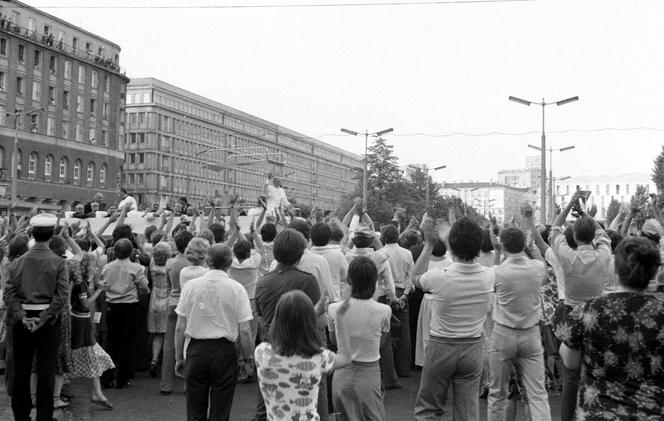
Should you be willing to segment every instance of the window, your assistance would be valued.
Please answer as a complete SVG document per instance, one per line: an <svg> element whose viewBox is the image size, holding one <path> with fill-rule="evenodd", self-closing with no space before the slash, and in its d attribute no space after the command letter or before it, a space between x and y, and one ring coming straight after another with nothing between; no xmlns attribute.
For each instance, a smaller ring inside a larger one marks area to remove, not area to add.
<svg viewBox="0 0 664 421"><path fill-rule="evenodd" d="M4 72L0 72L0 91L4 91L6 87L5 80L6 82L6 75Z"/></svg>
<svg viewBox="0 0 664 421"><path fill-rule="evenodd" d="M66 60L64 63L64 75L65 79L71 79L72 67L72 65L70 61Z"/></svg>
<svg viewBox="0 0 664 421"><path fill-rule="evenodd" d="M93 185L95 168L94 169L94 164L95 163L91 162L87 165L86 178L88 187Z"/></svg>
<svg viewBox="0 0 664 421"><path fill-rule="evenodd" d="M73 50L75 53L78 49L79 45L79 39L77 37L73 37L72 40L72 44Z"/></svg>
<svg viewBox="0 0 664 421"><path fill-rule="evenodd" d="M17 96L23 96L24 92L24 79L21 77L17 77L17 83L16 92Z"/></svg>
<svg viewBox="0 0 664 421"><path fill-rule="evenodd" d="M97 88L98 86L98 72L95 70L94 69L91 73L91 82L92 88Z"/></svg>
<svg viewBox="0 0 664 421"><path fill-rule="evenodd" d="M98 47L98 49L97 56L99 57L103 57L104 53L104 48L102 47Z"/></svg>
<svg viewBox="0 0 664 421"><path fill-rule="evenodd" d="M144 164L144 157L145 159L144 155L146 154L142 153L139 153L138 156L138 163L140 164Z"/></svg>
<svg viewBox="0 0 664 421"><path fill-rule="evenodd" d="M42 51L38 50L35 50L34 53L34 58L33 63L35 68L37 69L41 69L42 59Z"/></svg>
<svg viewBox="0 0 664 421"><path fill-rule="evenodd" d="M47 155L44 162L44 176L49 178L53 175L52 174L53 156L51 155Z"/></svg>
<svg viewBox="0 0 664 421"><path fill-rule="evenodd" d="M92 50L92 46L91 42L86 42L85 45L85 49L87 54L90 54Z"/></svg>
<svg viewBox="0 0 664 421"><path fill-rule="evenodd" d="M625 187L625 194L628 195L630 194L630 188L629 184L626 184Z"/></svg>
<svg viewBox="0 0 664 421"><path fill-rule="evenodd" d="M31 132L36 133L38 132L39 126L39 115L37 114L30 114L31 126L30 128Z"/></svg>
<svg viewBox="0 0 664 421"><path fill-rule="evenodd" d="M6 109L4 104L0 104L0 126L5 126L6 122ZM0 167L2 167L2 162L0 162Z"/></svg>
<svg viewBox="0 0 664 421"><path fill-rule="evenodd" d="M84 100L82 95L77 95L76 104L76 111L79 112L83 112L83 102Z"/></svg>
<svg viewBox="0 0 664 421"><path fill-rule="evenodd" d="M7 39L3 38L0 38L0 55L7 55L7 47L8 43Z"/></svg>
<svg viewBox="0 0 664 421"><path fill-rule="evenodd" d="M43 31L44 35L48 35L47 36L51 34L51 28L50 26L45 24L43 28Z"/></svg>
<svg viewBox="0 0 664 421"><path fill-rule="evenodd" d="M55 118L51 116L50 115L47 119L47 135L51 136L55 136Z"/></svg>
<svg viewBox="0 0 664 421"><path fill-rule="evenodd" d="M66 179L67 173L68 161L66 157L64 157L60 160L59 167L59 178L62 180Z"/></svg>
<svg viewBox="0 0 664 421"><path fill-rule="evenodd" d="M28 35L32 35L35 33L36 27L36 21L34 18L30 17L28 19ZM18 22L14 22L17 24L18 24Z"/></svg>
<svg viewBox="0 0 664 421"><path fill-rule="evenodd" d="M130 133L129 135L130 143L135 144L136 142L136 134L134 133Z"/></svg>
<svg viewBox="0 0 664 421"><path fill-rule="evenodd" d="M109 115L110 104L108 102L104 102L103 105L103 118L107 119Z"/></svg>
<svg viewBox="0 0 664 421"><path fill-rule="evenodd" d="M104 75L104 88L105 92L109 92L110 90L110 79L108 75Z"/></svg>
<svg viewBox="0 0 664 421"><path fill-rule="evenodd" d="M137 134L138 142L140 143L144 143L145 141L145 133L139 133Z"/></svg>
<svg viewBox="0 0 664 421"><path fill-rule="evenodd" d="M566 185L566 195L569 195L570 193L570 185Z"/></svg>
<svg viewBox="0 0 664 421"><path fill-rule="evenodd" d="M73 177L74 183L78 183L80 182L81 170L81 162L80 160L76 160L74 164L73 171Z"/></svg>
<svg viewBox="0 0 664 421"><path fill-rule="evenodd" d="M32 94L32 99L35 101L40 101L41 99L41 82L39 81L33 81Z"/></svg>
<svg viewBox="0 0 664 421"><path fill-rule="evenodd" d="M135 155L137 154L132 154L134 153L130 154L129 153L130 162L131 164L135 164Z"/></svg>
<svg viewBox="0 0 664 421"><path fill-rule="evenodd" d="M50 73L55 74L57 73L57 57L55 56L50 56L49 65L49 67Z"/></svg>
<svg viewBox="0 0 664 421"><path fill-rule="evenodd" d="M38 160L38 156L36 152L32 152L29 157L28 166L28 174L34 178L35 172L36 174L36 169Z"/></svg>
<svg viewBox="0 0 664 421"><path fill-rule="evenodd" d="M20 44L19 43L18 50L18 59L19 63L24 63L25 61L25 46Z"/></svg>
<svg viewBox="0 0 664 421"><path fill-rule="evenodd" d="M144 125L145 123L145 113L142 112L137 114L139 114L139 125Z"/></svg>
<svg viewBox="0 0 664 421"><path fill-rule="evenodd" d="M65 120L63 120L61 124L61 137L67 139L69 138L69 122Z"/></svg>
<svg viewBox="0 0 664 421"><path fill-rule="evenodd" d="M95 107L96 103L95 99L90 99L89 111L92 115L95 111Z"/></svg>
<svg viewBox="0 0 664 421"><path fill-rule="evenodd" d="M102 146L108 146L108 133L106 130L102 130Z"/></svg>
<svg viewBox="0 0 664 421"><path fill-rule="evenodd" d="M610 195L610 185L607 184L605 187L606 187L605 191L607 196L609 193Z"/></svg>
<svg viewBox="0 0 664 421"><path fill-rule="evenodd" d="M95 128L90 128L89 131L89 139L92 144L96 143L95 132L96 132Z"/></svg>
<svg viewBox="0 0 664 421"><path fill-rule="evenodd" d="M99 177L99 182L102 186L105 184L105 180L106 176L107 168L106 164L102 164L100 168Z"/></svg>
<svg viewBox="0 0 664 421"><path fill-rule="evenodd" d="M618 195L620 194L620 185L616 184L616 187L615 194Z"/></svg>
<svg viewBox="0 0 664 421"><path fill-rule="evenodd" d="M83 131L82 126L81 124L77 124L76 127L75 140L79 142L81 142L83 139Z"/></svg>
<svg viewBox="0 0 664 421"><path fill-rule="evenodd" d="M69 91L65 91L67 90L63 91L63 109L68 110L69 108Z"/></svg>
<svg viewBox="0 0 664 421"><path fill-rule="evenodd" d="M55 89L53 86L49 86L48 89L48 100L50 105L54 105L55 103Z"/></svg>
<svg viewBox="0 0 664 421"><path fill-rule="evenodd" d="M143 103L149 103L150 101L150 93L148 92L149 93L144 93L143 96Z"/></svg>
<svg viewBox="0 0 664 421"><path fill-rule="evenodd" d="M78 82L81 84L85 84L85 76L86 76L85 72L85 68L83 65L79 65L78 68Z"/></svg>

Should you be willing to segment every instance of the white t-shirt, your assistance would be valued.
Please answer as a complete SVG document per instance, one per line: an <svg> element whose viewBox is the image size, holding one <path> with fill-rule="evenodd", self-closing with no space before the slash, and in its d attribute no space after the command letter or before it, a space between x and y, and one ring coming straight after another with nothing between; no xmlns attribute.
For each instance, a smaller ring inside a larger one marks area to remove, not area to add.
<svg viewBox="0 0 664 421"><path fill-rule="evenodd" d="M348 310L340 320L337 314L340 306L344 304L343 302L330 304L328 308L328 326L331 334L335 334L339 351L343 350L345 355L350 355L353 362L372 362L380 360L380 342L382 334L390 331L391 308L372 299L361 300L350 298Z"/></svg>
<svg viewBox="0 0 664 421"><path fill-rule="evenodd" d="M262 256L259 252L252 251L250 257L241 262L240 263L236 257L233 257L233 262L229 271L230 276L244 286L250 299L254 299L255 297L256 286L258 278L258 270L262 260Z"/></svg>
<svg viewBox="0 0 664 421"><path fill-rule="evenodd" d="M138 210L136 201L133 197L128 195L123 200L122 199L118 205L118 210L122 210L127 203L131 204L129 211L136 211Z"/></svg>
<svg viewBox="0 0 664 421"><path fill-rule="evenodd" d="M180 289L189 281L200 277L204 275L208 272L208 268L201 266L188 266L183 268L180 272Z"/></svg>

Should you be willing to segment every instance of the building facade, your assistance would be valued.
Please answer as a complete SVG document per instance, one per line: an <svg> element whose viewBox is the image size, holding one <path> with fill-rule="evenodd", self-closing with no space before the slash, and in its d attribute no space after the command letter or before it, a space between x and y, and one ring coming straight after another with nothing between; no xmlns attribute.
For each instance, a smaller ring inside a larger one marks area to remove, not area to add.
<svg viewBox="0 0 664 421"><path fill-rule="evenodd" d="M587 202L589 206L596 205L598 211L597 215L602 219L605 219L609 204L613 198L621 203L629 203L632 197L636 192L638 186L645 186L649 193L657 193L656 187L650 176L644 173L627 173L629 174L590 176L582 176L572 177L554 186L555 195L554 198L556 203L564 207L567 203L578 187L582 190L586 190L592 192Z"/></svg>
<svg viewBox="0 0 664 421"><path fill-rule="evenodd" d="M514 187L525 187L535 191L539 191L541 179L541 172L539 167L535 168L526 168L498 171L497 178L498 183Z"/></svg>
<svg viewBox="0 0 664 421"><path fill-rule="evenodd" d="M537 195L527 188L514 187L492 182L459 182L457 183L447 183L440 189L440 194L444 196L456 196L463 200L467 205L475 208L477 212L488 217L489 213L496 218L499 224L503 224L510 221L511 217L520 215L520 210L522 205L527 202L532 204L537 200Z"/></svg>
<svg viewBox="0 0 664 421"><path fill-rule="evenodd" d="M184 196L191 202L204 201L209 197L237 194L240 199L253 205L261 194L268 172L279 176L289 198L298 204L317 205L324 209L336 210L343 194L352 191L355 186L351 169L361 166L361 157L238 110L153 78L131 79L127 92L127 134L124 147L125 152L124 185L143 206Z"/></svg>
<svg viewBox="0 0 664 421"><path fill-rule="evenodd" d="M105 195L105 201L113 202L125 155L120 150L121 141L124 137L123 117L127 79L119 65L120 46L48 14L17 1L0 3L0 197L0 207L11 203L12 157L15 135L17 139L17 205L23 208L68 209L73 202L90 200L97 191Z"/></svg>

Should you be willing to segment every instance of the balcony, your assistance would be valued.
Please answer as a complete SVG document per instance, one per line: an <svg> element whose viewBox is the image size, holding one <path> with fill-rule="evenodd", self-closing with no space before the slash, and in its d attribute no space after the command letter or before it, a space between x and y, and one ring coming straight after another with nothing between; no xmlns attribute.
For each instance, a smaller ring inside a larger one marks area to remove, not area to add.
<svg viewBox="0 0 664 421"><path fill-rule="evenodd" d="M52 50L57 51L78 59L83 60L102 68L121 75L126 76L126 70L115 63L113 59L100 56L93 54L91 50L84 50L67 44L62 40L56 41L53 34L37 34L36 32L6 20L5 15L0 16L0 32L10 33L14 35L34 43L40 44Z"/></svg>

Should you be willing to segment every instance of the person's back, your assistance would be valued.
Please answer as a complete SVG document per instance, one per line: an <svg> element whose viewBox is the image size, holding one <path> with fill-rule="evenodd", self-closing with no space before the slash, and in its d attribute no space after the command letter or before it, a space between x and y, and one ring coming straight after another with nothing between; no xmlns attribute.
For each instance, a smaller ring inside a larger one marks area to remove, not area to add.
<svg viewBox="0 0 664 421"><path fill-rule="evenodd" d="M340 328L337 314L342 303L331 303L328 310L330 319L336 329L343 330L341 334L337 333L337 344L340 349L348 350L352 361L361 362L374 362L380 358L379 350L382 333L389 331L391 311L389 306L370 299L359 300L354 298L349 298L348 305L344 318L345 323Z"/></svg>
<svg viewBox="0 0 664 421"><path fill-rule="evenodd" d="M541 296L540 291L546 272L545 264L541 261L529 259L525 256L507 257L501 265L494 266L495 278L495 286L497 302L496 308L493 314L494 321L509 327L521 329L533 327L538 324L541 305Z"/></svg>
<svg viewBox="0 0 664 421"><path fill-rule="evenodd" d="M313 245L311 252L321 256L326 260L330 269L332 286L339 297L344 296L342 292L346 292L346 279L348 268L348 263L338 244L330 244L332 230L326 223L316 223L311 229L311 241Z"/></svg>

